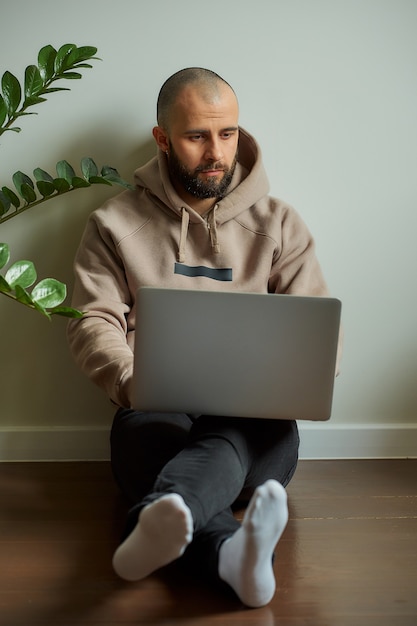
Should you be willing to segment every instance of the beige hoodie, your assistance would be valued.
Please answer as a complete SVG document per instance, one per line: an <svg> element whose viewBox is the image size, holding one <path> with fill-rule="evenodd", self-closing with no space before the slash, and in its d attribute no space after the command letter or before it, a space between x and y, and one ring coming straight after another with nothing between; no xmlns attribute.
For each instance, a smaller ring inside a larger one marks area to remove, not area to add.
<svg viewBox="0 0 417 626"><path fill-rule="evenodd" d="M136 189L125 191L108 201L90 215L75 261L75 281L72 305L86 313L82 319L69 321L68 334L70 349L81 370L105 391L113 402L121 406L130 407L129 392L133 368L133 352L136 312L135 299L139 286L158 286L176 288L324 296L328 294L324 279L315 255L313 239L299 215L289 205L268 196L269 187L257 142L241 128L239 143L239 159L228 194L218 202L207 216L202 217L180 199L170 182L165 156L160 150L157 156L135 172Z"/></svg>

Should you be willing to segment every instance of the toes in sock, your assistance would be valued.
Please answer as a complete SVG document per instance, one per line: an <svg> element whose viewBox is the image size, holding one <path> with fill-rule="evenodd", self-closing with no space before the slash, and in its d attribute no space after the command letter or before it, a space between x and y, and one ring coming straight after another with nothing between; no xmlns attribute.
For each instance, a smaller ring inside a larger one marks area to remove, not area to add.
<svg viewBox="0 0 417 626"><path fill-rule="evenodd" d="M161 567L171 562L181 556L192 539L193 529L193 522L190 510L180 495L176 494L167 494L147 506L141 511L138 522L134 530L118 548L113 557L113 567L116 573L123 579L132 581L142 579Z"/></svg>
<svg viewBox="0 0 417 626"><path fill-rule="evenodd" d="M257 488L248 506L241 526L232 537L222 544L219 555L219 572L220 578L230 585L244 604L250 607L258 607L263 606L271 600L275 591L275 579L272 564L273 551L282 534L288 520L287 496L284 488L276 480L269 480Z"/></svg>

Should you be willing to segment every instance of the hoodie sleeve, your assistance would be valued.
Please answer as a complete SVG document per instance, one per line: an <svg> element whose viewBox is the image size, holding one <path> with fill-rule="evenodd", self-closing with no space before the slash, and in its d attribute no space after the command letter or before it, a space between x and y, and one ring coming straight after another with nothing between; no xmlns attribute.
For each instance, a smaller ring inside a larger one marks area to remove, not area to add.
<svg viewBox="0 0 417 626"><path fill-rule="evenodd" d="M282 213L280 229L281 239L272 265L269 285L269 290L276 293L285 293L294 295L317 296L328 296L329 292L320 266L316 256L314 240L306 225L297 212L291 207L286 206Z"/></svg>
<svg viewBox="0 0 417 626"><path fill-rule="evenodd" d="M131 306L131 298L125 276L124 267L117 253L117 248L108 231L93 214L89 220L75 259L74 267L75 279L72 305L84 312L84 317L69 321L67 334L71 353L82 372L106 392L107 396L118 406L130 407L130 387L133 369L133 352L128 342L127 316Z"/></svg>
<svg viewBox="0 0 417 626"><path fill-rule="evenodd" d="M271 269L269 288L271 292L308 296L331 297L316 254L314 240L306 225L297 212L291 207L286 207L281 217L281 241ZM340 363L342 355L344 334L342 326L339 333L338 352L336 362L336 374L340 373Z"/></svg>

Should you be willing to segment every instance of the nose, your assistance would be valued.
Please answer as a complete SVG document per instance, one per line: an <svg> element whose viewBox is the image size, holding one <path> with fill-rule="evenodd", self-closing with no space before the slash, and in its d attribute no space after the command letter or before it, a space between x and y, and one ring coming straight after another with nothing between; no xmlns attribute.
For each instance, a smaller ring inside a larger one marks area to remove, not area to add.
<svg viewBox="0 0 417 626"><path fill-rule="evenodd" d="M205 157L208 161L213 162L222 161L223 153L221 144L221 140L218 138L210 138L206 145Z"/></svg>

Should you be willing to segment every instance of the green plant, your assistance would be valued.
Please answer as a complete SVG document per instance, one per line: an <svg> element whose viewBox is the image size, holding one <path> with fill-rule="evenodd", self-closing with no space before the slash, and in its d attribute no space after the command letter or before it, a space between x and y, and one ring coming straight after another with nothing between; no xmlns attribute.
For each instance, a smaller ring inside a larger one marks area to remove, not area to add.
<svg viewBox="0 0 417 626"><path fill-rule="evenodd" d="M49 44L39 51L37 65L29 65L25 71L23 89L18 79L11 73L7 71L2 75L0 98L0 136L7 131L20 132L21 128L14 124L20 117L35 114L28 109L45 101L48 94L59 91L67 91L68 88L51 86L60 79L72 80L82 78L82 74L77 70L93 67L86 61L97 60L95 47L88 46L78 47L74 44L65 44L57 50ZM12 177L14 189L4 186L0 188L0 224L21 214L30 208L74 190L89 187L94 184L119 185L130 189L131 185L122 179L115 168L106 165L99 169L91 157L81 159L81 174L77 174L72 166L64 159L56 163L56 175L52 175L40 168L36 168L33 172L34 179L19 170ZM8 267L5 275L0 275L0 293L39 312L49 318L55 314L71 317L81 317L82 313L70 307L62 306L67 294L66 285L54 278L46 278L35 284L37 279L37 271L32 261L20 260ZM6 268L10 261L10 249L7 243L0 243L0 269ZM27 291L32 286L32 292Z"/></svg>

